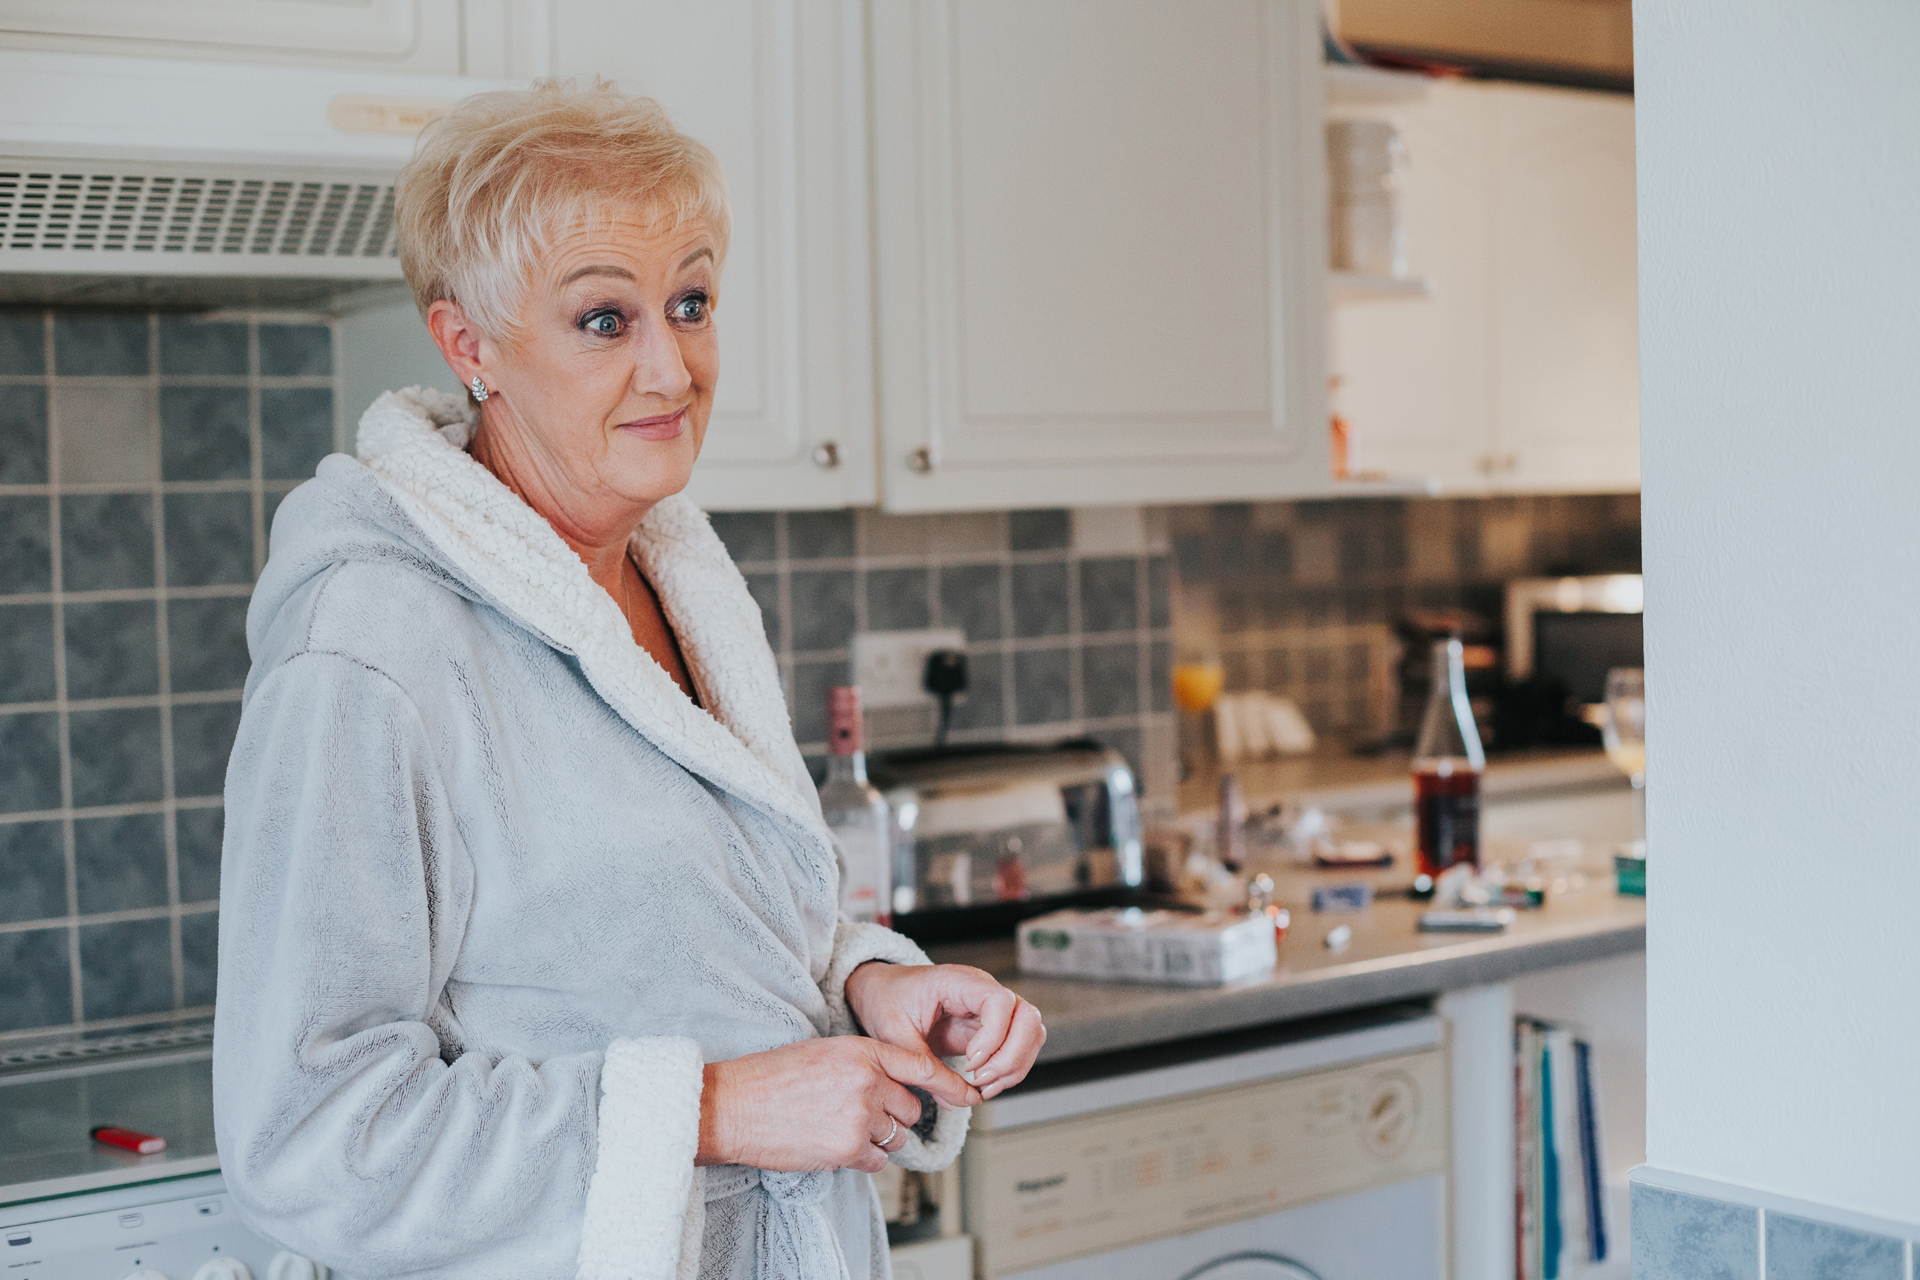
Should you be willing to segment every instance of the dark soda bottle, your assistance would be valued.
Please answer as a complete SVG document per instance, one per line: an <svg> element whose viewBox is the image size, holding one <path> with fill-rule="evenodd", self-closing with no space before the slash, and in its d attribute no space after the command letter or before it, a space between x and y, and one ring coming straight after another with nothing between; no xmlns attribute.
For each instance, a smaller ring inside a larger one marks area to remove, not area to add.
<svg viewBox="0 0 1920 1280"><path fill-rule="evenodd" d="M1412 763L1416 833L1416 893L1430 892L1435 878L1453 866L1465 864L1478 868L1480 859L1479 818L1481 782L1485 766L1484 753L1466 692L1462 646L1459 638L1450 638L1433 643L1431 689Z"/></svg>

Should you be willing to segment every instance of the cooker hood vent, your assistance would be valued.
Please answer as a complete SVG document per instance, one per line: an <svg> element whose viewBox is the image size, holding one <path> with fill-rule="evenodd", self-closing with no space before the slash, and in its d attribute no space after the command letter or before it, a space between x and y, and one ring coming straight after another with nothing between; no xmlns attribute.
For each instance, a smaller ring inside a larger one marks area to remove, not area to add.
<svg viewBox="0 0 1920 1280"><path fill-rule="evenodd" d="M393 184L374 174L363 178L207 167L49 166L41 162L0 159L0 269L31 271L139 270L170 274L263 274L398 278L397 241L393 234ZM121 255L142 258L137 267Z"/></svg>

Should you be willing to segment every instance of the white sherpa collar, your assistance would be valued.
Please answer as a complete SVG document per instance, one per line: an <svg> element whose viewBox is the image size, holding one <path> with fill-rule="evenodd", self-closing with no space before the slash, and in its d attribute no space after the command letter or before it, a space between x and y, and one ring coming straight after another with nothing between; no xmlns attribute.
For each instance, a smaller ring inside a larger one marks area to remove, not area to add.
<svg viewBox="0 0 1920 1280"><path fill-rule="evenodd" d="M676 761L744 800L789 819L816 837L825 868L834 866L832 846L813 796L800 790L791 726L760 612L704 512L682 494L658 503L645 518L631 541L634 554L661 602L707 710L695 706L645 650L635 643L619 608L550 524L465 451L473 430L467 404L444 392L416 387L381 395L361 418L356 453L460 575L518 622L576 656L593 687L625 720Z"/></svg>

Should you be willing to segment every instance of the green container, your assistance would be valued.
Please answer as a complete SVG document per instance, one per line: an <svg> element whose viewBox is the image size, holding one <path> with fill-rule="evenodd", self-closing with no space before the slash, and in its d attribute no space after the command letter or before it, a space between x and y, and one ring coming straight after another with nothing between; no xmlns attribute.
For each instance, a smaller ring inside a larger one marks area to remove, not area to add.
<svg viewBox="0 0 1920 1280"><path fill-rule="evenodd" d="M1620 895L1646 897L1646 858L1615 854L1614 860L1617 882L1617 890Z"/></svg>

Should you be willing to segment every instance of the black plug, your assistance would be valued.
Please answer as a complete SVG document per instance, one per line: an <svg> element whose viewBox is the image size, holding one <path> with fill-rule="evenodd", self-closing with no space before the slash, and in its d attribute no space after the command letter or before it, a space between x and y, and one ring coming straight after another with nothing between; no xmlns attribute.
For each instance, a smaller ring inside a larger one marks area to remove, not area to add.
<svg viewBox="0 0 1920 1280"><path fill-rule="evenodd" d="M956 698L963 699L968 686L967 655L959 650L934 650L928 655L923 676L923 688L938 699L940 709L935 741L936 748L944 748L950 724L952 707Z"/></svg>

